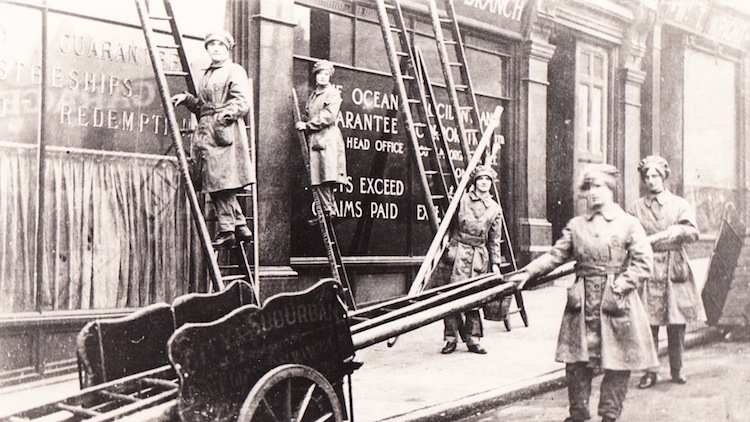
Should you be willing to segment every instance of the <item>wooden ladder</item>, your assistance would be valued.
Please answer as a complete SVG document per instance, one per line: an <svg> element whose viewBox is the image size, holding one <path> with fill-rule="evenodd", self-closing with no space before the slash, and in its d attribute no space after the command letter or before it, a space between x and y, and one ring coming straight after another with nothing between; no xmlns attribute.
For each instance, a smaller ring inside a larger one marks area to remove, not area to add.
<svg viewBox="0 0 750 422"><path fill-rule="evenodd" d="M342 286L344 295L345 302L350 310L355 310L357 309L350 283L342 258L341 253L331 219L323 210L322 201L316 189L311 186L314 208L317 220L320 228L333 278ZM307 138L304 132L298 131L300 147L308 178L310 174L310 161ZM298 96L296 90L292 87L292 92L294 104L294 117L296 122L303 121L301 113Z"/></svg>
<svg viewBox="0 0 750 422"><path fill-rule="evenodd" d="M135 0L143 32L166 117L172 144L178 159L182 182L188 197L191 213L199 232L199 237L205 256L208 261L207 270L214 291L221 291L228 282L240 278L245 279L252 285L258 304L260 300L257 268L258 262L257 231L257 199L255 194L256 186L251 184L248 193L238 195L246 204L247 214L253 228L254 239L246 246L242 241L232 252L229 264L220 265L219 261L220 255L213 247L204 213L190 174L188 160L183 141L183 133L191 132L181 130L177 122L175 107L172 102L168 78L181 78L190 94L197 96L196 86L185 51L183 38L175 20L170 0L163 0L164 15L155 15L150 12L145 0ZM171 44L157 44L152 22L168 22L173 41ZM159 53L163 49L174 50L180 59L181 71L165 70ZM251 153L255 152L252 101L251 97L250 125ZM249 245L251 252L247 251Z"/></svg>

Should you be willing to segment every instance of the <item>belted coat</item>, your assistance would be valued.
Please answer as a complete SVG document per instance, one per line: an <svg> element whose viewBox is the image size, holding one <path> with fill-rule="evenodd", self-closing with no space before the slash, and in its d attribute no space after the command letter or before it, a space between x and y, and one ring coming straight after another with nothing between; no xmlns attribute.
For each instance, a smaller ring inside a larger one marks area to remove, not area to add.
<svg viewBox="0 0 750 422"><path fill-rule="evenodd" d="M251 160L247 132L244 118L248 112L251 99L247 74L242 66L228 60L220 64L212 64L205 72L197 88L197 97L188 94L184 104L199 118L198 128L193 141L194 163L202 183L202 191L206 192L239 189L255 182L256 176Z"/></svg>
<svg viewBox="0 0 750 422"><path fill-rule="evenodd" d="M325 182L347 183L347 174L345 154L345 146L342 133L336 124L342 102L342 98L337 88L330 84L323 87L319 86L310 93L306 106L310 162L310 177L312 185L319 185Z"/></svg>
<svg viewBox="0 0 750 422"><path fill-rule="evenodd" d="M656 367L658 363L646 312L636 289L650 274L652 263L652 251L642 227L636 218L623 211L617 204L610 203L597 212L572 218L551 250L533 261L524 268L531 276L541 275L570 260L576 260L576 281L568 290L568 298L561 325L556 353L556 360L565 363L586 362L610 370L636 370Z"/></svg>
<svg viewBox="0 0 750 422"><path fill-rule="evenodd" d="M666 190L659 194L642 197L631 204L628 211L641 221L647 235L657 236L674 226L678 234L670 239L660 240L653 244L654 256L653 270L650 279L641 287L641 297L648 312L651 325L658 326L673 324L683 324L705 319L705 313L694 276L688 262L688 257L683 245L697 241L699 234L693 208L686 200Z"/></svg>
<svg viewBox="0 0 750 422"><path fill-rule="evenodd" d="M442 285L449 284L465 280L488 272L492 264L501 264L501 240L502 218L500 205L489 196L480 197L472 190L462 196L459 207L451 227L450 240L447 249L436 270L437 279L435 284Z"/></svg>

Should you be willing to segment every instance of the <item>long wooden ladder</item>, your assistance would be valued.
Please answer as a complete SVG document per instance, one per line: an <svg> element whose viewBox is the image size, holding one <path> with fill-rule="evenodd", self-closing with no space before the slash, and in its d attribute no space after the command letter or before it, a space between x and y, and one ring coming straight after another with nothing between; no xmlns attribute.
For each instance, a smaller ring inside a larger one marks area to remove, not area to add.
<svg viewBox="0 0 750 422"><path fill-rule="evenodd" d="M420 268L410 290L410 296L424 289L447 246L449 235L448 230L441 232L434 227L440 227L441 219L451 219L452 215L447 214L448 206L458 186L452 153L445 134L445 127L437 112L437 102L427 70L419 50L411 47L400 2L396 0L376 0L379 20L394 81L400 95L402 112L427 201L438 212L428 213L436 239L425 258L425 264ZM450 41L446 41L442 26L447 20L440 17L434 0L427 0L447 89L454 111L464 172L471 172L467 164L472 155L469 145L476 142L479 134L483 131L474 92L466 63L466 56L452 3L447 0L447 6L451 11L449 22L453 33L450 37ZM505 262L501 266L504 273L517 268L502 207L501 214L503 226L501 245ZM432 195L430 176L440 174L445 199ZM426 122L431 145L420 144L416 131L422 122ZM489 159L495 156L497 145L496 141L492 147L483 148L484 162L490 164ZM527 321L520 291L515 298L526 325ZM423 164L425 157L433 157L431 162L437 162L437 172L430 172L429 164ZM446 45L454 45L459 62L450 59ZM459 85L454 82L453 67L460 70L459 76L463 82ZM462 117L467 114L475 125L471 128L467 128ZM495 200L500 204L497 187L493 185ZM459 100L458 91L465 93L463 102ZM450 168L450 177L445 177L447 173L443 168ZM414 123L415 116L420 119L420 123ZM396 36L400 42L393 41Z"/></svg>
<svg viewBox="0 0 750 422"><path fill-rule="evenodd" d="M321 199L317 191L310 185L316 217L320 228L333 278L343 287L344 299L347 305L350 310L356 310L357 308L349 279L344 264L332 222L328 215L324 212ZM304 132L298 130L298 134L301 152L308 176L310 175L310 161L307 137ZM296 89L292 88L292 93L294 105L294 117L297 122L302 121L302 117L299 100Z"/></svg>
<svg viewBox="0 0 750 422"><path fill-rule="evenodd" d="M175 108L172 102L168 78L179 78L183 80L188 92L194 95L198 94L185 51L183 39L175 20L170 0L163 0L164 15L153 15L144 0L135 0L136 5L163 107L166 114L166 120L175 153L177 157L183 185L187 195L192 216L198 229L200 242L207 260L208 274L215 292L222 290L227 282L239 278L246 279L252 285L256 302L260 301L257 273L257 242L251 241L253 263L251 267L244 245L240 244L235 252L237 264L221 267L219 263L218 255L213 248L207 224L189 170L188 160L183 141L183 132L178 125ZM173 40L173 44L157 44L153 24L157 21L168 22ZM180 60L181 70L165 70L159 53L163 49L176 51ZM251 185L252 214L249 218L253 219L254 236L257 236L257 223L255 219L257 204L254 193L255 186ZM222 271L227 272L231 269L239 269L240 274L223 275Z"/></svg>
<svg viewBox="0 0 750 422"><path fill-rule="evenodd" d="M425 83L421 70L423 66L409 40L402 9L399 1L376 0L377 11L395 88L399 97L399 109L411 147L410 149L417 169L423 193L429 222L433 232L437 232L440 221L444 217L457 183L455 169L450 159L449 148L444 128L437 115L436 109L430 106L430 101L435 99L426 89L430 86Z"/></svg>
<svg viewBox="0 0 750 422"><path fill-rule="evenodd" d="M427 2L443 73L451 105L455 111L457 131L464 154L470 154L467 147L483 130L483 125L475 92L470 74L467 56L454 5L453 0L444 0L445 12L446 17L442 17L435 0L426 0ZM503 229L501 246L504 260L502 267L503 272L514 271L518 269L505 218L504 212L501 205L501 212ZM525 325L528 326L528 320L521 294L519 290L515 294L517 308L514 312L519 312ZM490 164L496 155L501 143L496 142L492 147L485 150L485 163ZM493 196L497 203L501 204L498 186L493 184ZM453 47L454 53L450 55L447 47ZM464 116L471 125L467 127Z"/></svg>

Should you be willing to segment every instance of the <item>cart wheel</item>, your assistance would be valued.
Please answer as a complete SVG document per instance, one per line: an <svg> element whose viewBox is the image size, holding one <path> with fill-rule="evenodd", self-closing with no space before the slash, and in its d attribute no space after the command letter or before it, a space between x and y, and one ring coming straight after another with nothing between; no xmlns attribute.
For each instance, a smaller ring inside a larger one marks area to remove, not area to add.
<svg viewBox="0 0 750 422"><path fill-rule="evenodd" d="M298 422L309 421L325 421L340 422L344 420L340 402L330 382L317 371L307 366L295 364L286 364L272 369L261 378L250 391L241 408L237 421L242 422L275 421L294 421Z"/></svg>

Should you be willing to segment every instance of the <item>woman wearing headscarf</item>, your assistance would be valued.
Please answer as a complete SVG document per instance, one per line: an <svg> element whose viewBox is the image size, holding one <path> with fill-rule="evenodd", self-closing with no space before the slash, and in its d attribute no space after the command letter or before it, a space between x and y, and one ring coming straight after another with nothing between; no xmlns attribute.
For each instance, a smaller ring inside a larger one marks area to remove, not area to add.
<svg viewBox="0 0 750 422"><path fill-rule="evenodd" d="M204 45L212 61L197 87L197 97L185 92L172 97L175 106L183 104L198 117L198 128L193 140L193 149L200 175L203 192L209 193L217 216L219 232L213 241L213 247L230 246L235 240L248 241L253 235L246 224L246 219L235 195L255 181L255 172L250 159L249 146L244 117L248 113L251 99L247 74L239 64L233 63L228 54L234 45L233 36L222 30L206 34Z"/></svg>
<svg viewBox="0 0 750 422"><path fill-rule="evenodd" d="M651 277L641 286L641 297L648 311L654 343L658 348L658 336L660 326L667 326L668 348L672 383L684 384L688 381L682 372L682 361L686 323L704 319L704 313L701 298L688 262L688 258L684 245L697 241L699 234L693 207L684 199L672 193L665 188L664 184L670 173L668 163L663 157L651 155L645 158L639 163L638 170L642 180L648 191L647 195L633 202L629 208L629 212L639 219L651 241L654 252L654 263ZM658 366L646 372L640 381L639 388L650 388L656 383Z"/></svg>
<svg viewBox="0 0 750 422"><path fill-rule="evenodd" d="M471 189L463 195L451 226L450 239L447 249L437 268L433 277L439 285L456 283L491 271L499 273L502 260L501 249L502 217L500 205L493 199L490 191L497 176L496 172L490 166L478 165L471 174ZM480 344L480 339L483 335L482 323L479 309L472 309L461 313L455 313L444 318L444 339L446 343L440 353L449 354L456 350L458 339L465 341L470 352L480 354L487 354L486 350Z"/></svg>
<svg viewBox="0 0 750 422"><path fill-rule="evenodd" d="M551 250L531 262L509 279L522 288L529 279L546 273L567 261L576 260L576 280L568 290L567 304L562 319L555 360L565 363L570 415L565 422L578 422L590 419L589 406L592 378L596 370L603 369L604 375L601 385L598 413L604 422L615 422L621 413L631 371L649 368L658 362L649 327L647 315L636 289L651 274L652 252L644 231L637 219L623 211L614 200L617 183L617 169L611 165L597 164L586 168L580 188L581 193L588 201L588 212L570 220Z"/></svg>
<svg viewBox="0 0 750 422"><path fill-rule="evenodd" d="M336 124L342 102L342 98L338 89L329 82L335 71L333 65L329 60L319 60L313 66L312 72L315 78L316 86L309 96L306 106L307 121L296 122L295 128L300 131L305 131L308 136L311 187L316 190L322 203L323 211L330 218L336 218L338 214L334 191L336 185L347 183L347 175L345 153L345 146L342 133ZM309 224L315 224L318 220L310 219Z"/></svg>

